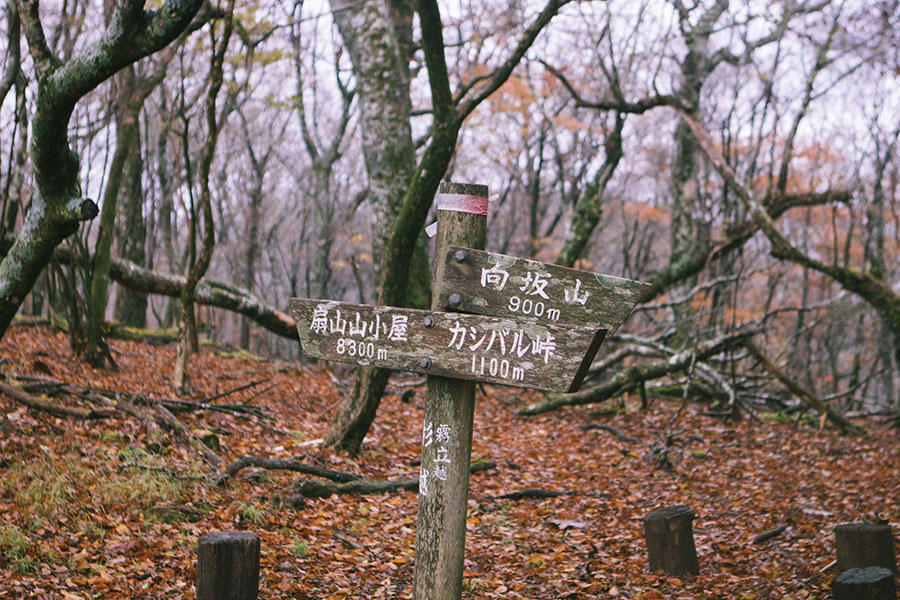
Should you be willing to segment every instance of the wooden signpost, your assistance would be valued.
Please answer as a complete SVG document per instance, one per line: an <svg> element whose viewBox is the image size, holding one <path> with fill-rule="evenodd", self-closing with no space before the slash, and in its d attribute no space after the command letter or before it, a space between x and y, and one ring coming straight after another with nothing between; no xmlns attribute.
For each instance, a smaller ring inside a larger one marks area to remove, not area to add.
<svg viewBox="0 0 900 600"><path fill-rule="evenodd" d="M516 257L451 246L443 257L445 268L437 303L438 307L473 314L530 318L540 322L578 324L590 324L607 330L607 335L614 333L631 312L650 285L632 280L593 273Z"/></svg>
<svg viewBox="0 0 900 600"><path fill-rule="evenodd" d="M435 270L433 276L434 297L430 311L360 305L324 300L290 299L304 354L323 359L428 374L423 430L413 600L459 600L461 594L475 390L474 380L561 392L577 391L605 335L614 333L646 291L641 283L483 251L486 235L487 185L442 183L437 200L438 213Z"/></svg>
<svg viewBox="0 0 900 600"><path fill-rule="evenodd" d="M290 299L304 354L320 359L470 380L571 393L578 389L603 339L605 330L594 327L529 321L519 319L385 307L377 307L322 300Z"/></svg>

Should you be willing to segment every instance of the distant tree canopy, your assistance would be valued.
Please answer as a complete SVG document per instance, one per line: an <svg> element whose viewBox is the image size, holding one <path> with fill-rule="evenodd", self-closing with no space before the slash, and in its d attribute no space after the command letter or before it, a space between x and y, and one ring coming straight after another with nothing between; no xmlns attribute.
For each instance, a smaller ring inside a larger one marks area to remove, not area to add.
<svg viewBox="0 0 900 600"><path fill-rule="evenodd" d="M759 4L668 0L491 4L401 0L305 2L163 3L152 10L137 0L48 4L10 0L0 15L5 40L0 91L0 334L18 313L65 317L75 350L99 366L113 359L103 345L109 318L138 326L181 326L185 357L196 344L198 326L214 339L275 356L297 358L299 350L285 314L292 295L424 307L430 290L426 226L441 179L487 184L492 191L487 249L652 282L652 292L600 355L591 385L597 400L629 393L698 398L733 416L765 405L842 411L896 407L900 382L900 264L898 33L900 11L895 4L854 5L826 0ZM375 414L390 374L362 368L328 435L330 444L356 452Z"/></svg>

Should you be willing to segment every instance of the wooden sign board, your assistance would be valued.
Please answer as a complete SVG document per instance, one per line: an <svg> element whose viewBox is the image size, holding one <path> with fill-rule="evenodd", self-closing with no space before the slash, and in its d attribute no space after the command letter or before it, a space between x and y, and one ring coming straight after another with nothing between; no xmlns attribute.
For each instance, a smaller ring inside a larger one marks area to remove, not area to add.
<svg viewBox="0 0 900 600"><path fill-rule="evenodd" d="M560 392L572 392L578 389L605 335L605 330L597 327L562 324L537 323L533 320L351 304L333 301L291 298L290 302L304 354L320 359L442 376Z"/></svg>
<svg viewBox="0 0 900 600"><path fill-rule="evenodd" d="M525 318L544 322L590 324L607 330L610 335L617 330L650 286L637 281L588 272L516 257L451 246L444 258L445 262L438 300L438 307L476 314Z"/></svg>

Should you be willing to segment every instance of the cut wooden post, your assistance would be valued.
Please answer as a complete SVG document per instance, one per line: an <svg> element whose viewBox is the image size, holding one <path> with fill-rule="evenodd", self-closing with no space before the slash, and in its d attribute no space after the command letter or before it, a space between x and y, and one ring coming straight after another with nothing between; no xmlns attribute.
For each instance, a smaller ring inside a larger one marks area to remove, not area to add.
<svg viewBox="0 0 900 600"><path fill-rule="evenodd" d="M896 600L896 586L894 575L891 570L881 567L852 568L841 573L835 578L833 586L833 599L838 600Z"/></svg>
<svg viewBox="0 0 900 600"><path fill-rule="evenodd" d="M837 525L834 529L837 561L836 568L838 573L861 567L882 567L888 569L894 573L898 573L894 550L892 532L889 523L858 522Z"/></svg>
<svg viewBox="0 0 900 600"><path fill-rule="evenodd" d="M475 392L475 384L468 381L429 375L427 382L419 491L413 598L417 600L457 600L461 597L470 463ZM483 185L444 183L440 187L438 198L438 223L435 255L437 259L433 277L433 293L432 309L437 310L444 274L444 256L450 244L478 249L485 248L488 187Z"/></svg>
<svg viewBox="0 0 900 600"><path fill-rule="evenodd" d="M258 600L260 539L256 533L248 532L218 532L202 535L199 541L197 575L197 600Z"/></svg>
<svg viewBox="0 0 900 600"><path fill-rule="evenodd" d="M691 509L686 504L656 509L643 518L645 537L647 546L650 571L661 570L668 574L699 573L699 566L693 537L692 520L696 517Z"/></svg>

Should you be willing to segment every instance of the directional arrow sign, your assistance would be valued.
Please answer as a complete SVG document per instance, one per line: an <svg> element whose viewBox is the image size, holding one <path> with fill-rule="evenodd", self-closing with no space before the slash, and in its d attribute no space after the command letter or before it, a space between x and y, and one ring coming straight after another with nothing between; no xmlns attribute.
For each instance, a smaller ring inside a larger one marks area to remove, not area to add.
<svg viewBox="0 0 900 600"><path fill-rule="evenodd" d="M538 323L531 319L487 316L361 305L332 301L292 298L290 302L304 354L320 359L442 376L560 392L572 392L578 389L605 335L605 330L597 327L562 324Z"/></svg>
<svg viewBox="0 0 900 600"><path fill-rule="evenodd" d="M591 324L607 330L608 335L615 332L650 286L637 281L588 272L511 256L451 246L446 255L438 307L483 315L522 317L543 322Z"/></svg>

